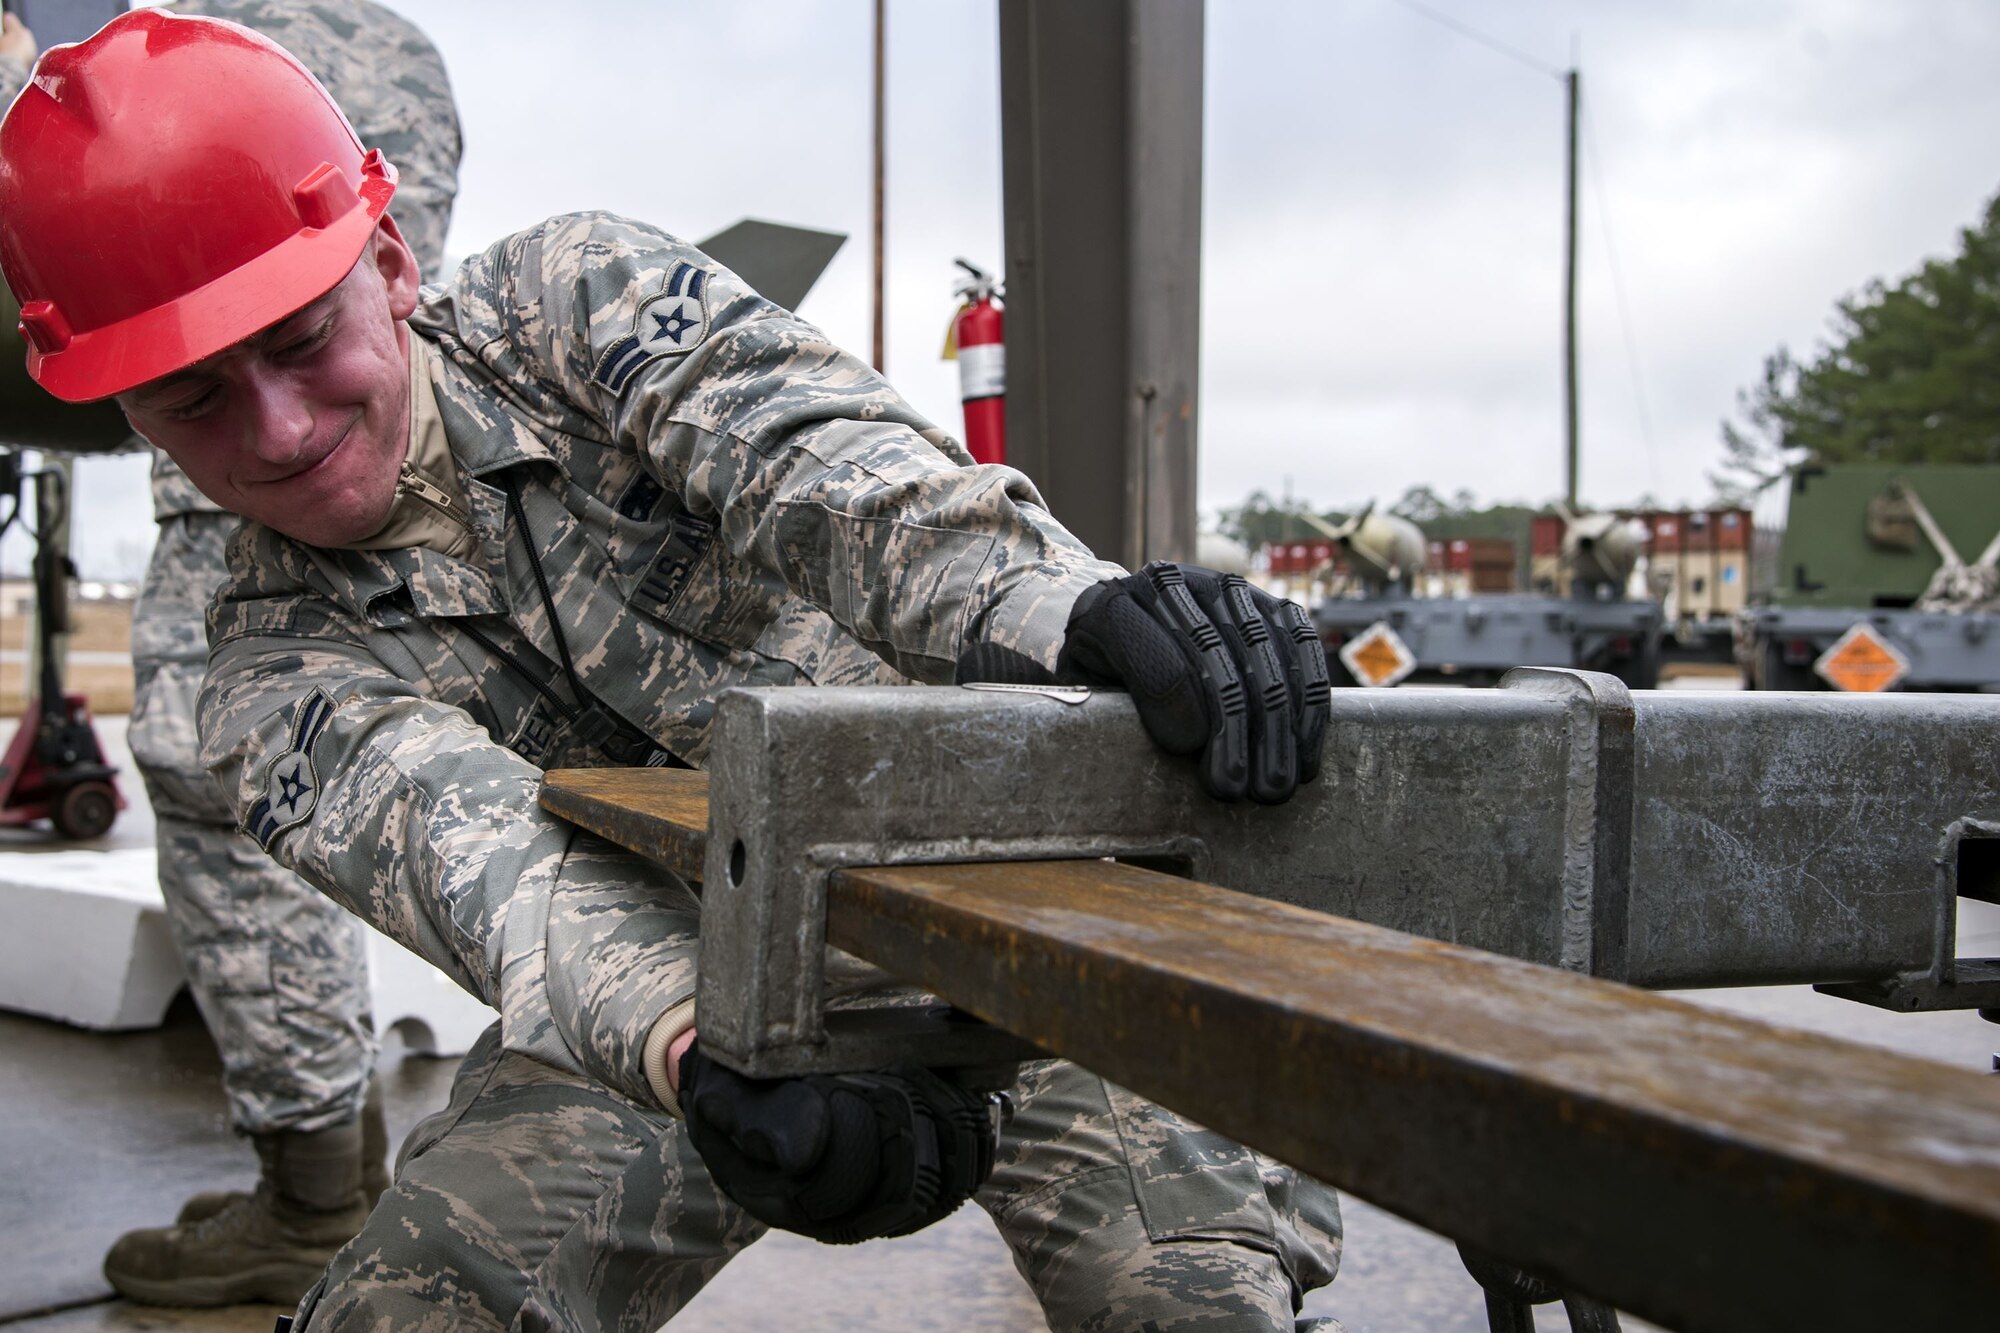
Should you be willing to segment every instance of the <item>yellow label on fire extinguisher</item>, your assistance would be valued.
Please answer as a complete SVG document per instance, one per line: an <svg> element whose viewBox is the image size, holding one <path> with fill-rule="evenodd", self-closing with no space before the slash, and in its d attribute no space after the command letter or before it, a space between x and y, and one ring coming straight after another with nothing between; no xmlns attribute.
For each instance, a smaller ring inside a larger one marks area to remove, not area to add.
<svg viewBox="0 0 2000 1333"><path fill-rule="evenodd" d="M953 313L948 325L940 358L948 362L958 358L958 329L961 318L971 306L971 302L962 302Z"/></svg>

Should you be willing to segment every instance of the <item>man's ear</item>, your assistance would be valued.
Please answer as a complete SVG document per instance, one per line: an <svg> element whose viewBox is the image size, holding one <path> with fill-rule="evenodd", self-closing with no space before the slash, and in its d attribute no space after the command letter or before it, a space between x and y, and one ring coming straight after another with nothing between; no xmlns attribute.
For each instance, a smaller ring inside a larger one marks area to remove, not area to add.
<svg viewBox="0 0 2000 1333"><path fill-rule="evenodd" d="M392 317L399 321L409 318L416 310L421 279L418 264L392 217L385 212L380 218L370 242L374 264L385 285Z"/></svg>

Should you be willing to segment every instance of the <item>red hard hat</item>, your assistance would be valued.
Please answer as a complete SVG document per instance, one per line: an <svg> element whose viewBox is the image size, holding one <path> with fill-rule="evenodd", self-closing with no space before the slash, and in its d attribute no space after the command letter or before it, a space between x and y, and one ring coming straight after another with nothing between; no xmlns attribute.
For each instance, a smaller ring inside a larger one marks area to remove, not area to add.
<svg viewBox="0 0 2000 1333"><path fill-rule="evenodd" d="M21 305L29 374L46 390L72 403L110 396L180 369L235 344L327 293L349 273L395 190L396 170L377 152L365 152L341 111L308 71L278 45L235 24L144 9L120 15L84 43L50 48L0 124L0 268Z"/></svg>

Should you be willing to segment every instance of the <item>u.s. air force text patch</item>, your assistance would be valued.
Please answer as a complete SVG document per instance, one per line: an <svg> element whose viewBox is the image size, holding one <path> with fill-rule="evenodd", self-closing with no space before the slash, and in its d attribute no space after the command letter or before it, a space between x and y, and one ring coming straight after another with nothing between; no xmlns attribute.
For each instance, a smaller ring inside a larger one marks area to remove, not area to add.
<svg viewBox="0 0 2000 1333"><path fill-rule="evenodd" d="M288 748L279 754L266 769L265 792L251 808L245 822L246 831L267 851L278 834L308 819L316 805L319 783L313 761L313 749L334 709L327 695L316 689L299 704L293 718Z"/></svg>
<svg viewBox="0 0 2000 1333"><path fill-rule="evenodd" d="M660 292L646 300L637 311L632 330L608 347L593 372L594 380L615 394L620 393L639 368L655 359L683 354L699 344L707 332L708 320L705 299L709 273L682 260L670 268Z"/></svg>

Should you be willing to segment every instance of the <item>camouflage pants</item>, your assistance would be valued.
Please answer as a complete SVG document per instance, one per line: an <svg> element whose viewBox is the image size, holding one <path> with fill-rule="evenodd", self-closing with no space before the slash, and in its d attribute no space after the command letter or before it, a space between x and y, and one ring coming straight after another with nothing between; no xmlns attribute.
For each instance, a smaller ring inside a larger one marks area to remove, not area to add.
<svg viewBox="0 0 2000 1333"><path fill-rule="evenodd" d="M375 1058L362 925L343 910L272 860L237 828L220 789L198 762L194 708L206 669L205 607L225 574L223 545L238 521L232 516L197 512L164 520L133 619L132 648L137 686L128 739L157 819L160 883L171 928L196 1001L221 1055L232 1124L245 1133L320 1129L357 1114Z"/></svg>
<svg viewBox="0 0 2000 1333"><path fill-rule="evenodd" d="M420 1124L403 1149L395 1186L301 1306L298 1327L316 1333L368 1330L573 1330L579 1333L653 1333L763 1229L716 1189L678 1122L500 1048L496 1025L480 1038L461 1066L449 1107ZM1334 1192L1063 1062L1025 1066L994 1175L976 1201L993 1217L1055 1330L1289 1330L1303 1293L1332 1280L1342 1241Z"/></svg>

